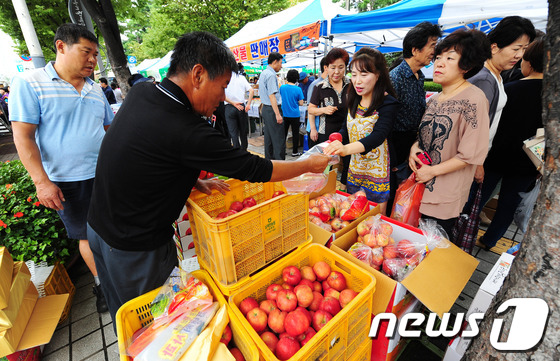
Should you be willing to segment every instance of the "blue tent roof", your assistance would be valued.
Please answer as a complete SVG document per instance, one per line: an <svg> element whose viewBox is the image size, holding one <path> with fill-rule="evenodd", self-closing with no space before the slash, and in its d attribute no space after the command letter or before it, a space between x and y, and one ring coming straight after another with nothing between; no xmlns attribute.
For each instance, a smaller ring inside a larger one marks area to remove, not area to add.
<svg viewBox="0 0 560 361"><path fill-rule="evenodd" d="M352 15L338 16L332 20L331 29L332 34L348 33L397 28L412 27L423 21L428 21L432 23L437 24L442 12L443 5L446 0L404 0L396 4L377 10Z"/></svg>

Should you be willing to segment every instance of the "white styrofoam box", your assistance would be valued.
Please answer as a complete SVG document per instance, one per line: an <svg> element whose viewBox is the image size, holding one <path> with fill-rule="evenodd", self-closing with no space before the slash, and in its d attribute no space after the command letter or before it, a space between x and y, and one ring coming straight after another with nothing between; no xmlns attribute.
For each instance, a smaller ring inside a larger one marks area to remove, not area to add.
<svg viewBox="0 0 560 361"><path fill-rule="evenodd" d="M489 307L492 300L500 289L505 279L508 274L515 256L503 252L500 257L481 285L476 295L473 300L465 318L466 320L472 313L485 313ZM469 346L472 338L467 338L459 337L455 349L461 356L465 353ZM470 326L467 326L466 330L471 330Z"/></svg>
<svg viewBox="0 0 560 361"><path fill-rule="evenodd" d="M459 354L456 349L457 345L459 341L459 337L456 337L448 347L442 361L460 361L463 355L464 354Z"/></svg>

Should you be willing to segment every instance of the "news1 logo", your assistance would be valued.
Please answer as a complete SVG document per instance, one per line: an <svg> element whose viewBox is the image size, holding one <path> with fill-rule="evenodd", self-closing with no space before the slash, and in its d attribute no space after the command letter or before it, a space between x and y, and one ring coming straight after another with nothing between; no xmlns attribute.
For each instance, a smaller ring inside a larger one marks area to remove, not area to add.
<svg viewBox="0 0 560 361"><path fill-rule="evenodd" d="M493 320L490 336L490 343L498 351L526 351L538 344L544 334L549 313L549 307L544 300L537 298L514 298L501 303L496 312L499 316L513 306L515 310L509 331L506 341L498 341L503 330L504 319L498 318ZM391 313L380 313L374 317L370 330L369 337L377 337L378 332L381 321L385 320L389 321L385 337L390 338L394 337L396 330L401 337L417 338L421 336L421 330L410 330L408 326L421 326L426 320L426 316L422 313L406 313L399 322L396 315ZM438 329L436 329L437 314L430 312L426 325L426 334L430 337L455 337L461 330L465 313L457 313L453 327L448 330L450 314L444 313ZM467 319L468 327L462 332L461 337L466 338L472 338L479 334L478 322L484 318L484 313L471 313Z"/></svg>

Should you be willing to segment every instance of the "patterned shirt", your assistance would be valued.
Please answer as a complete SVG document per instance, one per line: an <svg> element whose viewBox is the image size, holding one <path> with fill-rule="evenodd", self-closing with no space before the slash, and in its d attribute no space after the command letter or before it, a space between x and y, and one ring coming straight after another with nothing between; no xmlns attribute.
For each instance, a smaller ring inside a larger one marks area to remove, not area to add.
<svg viewBox="0 0 560 361"><path fill-rule="evenodd" d="M396 119L393 130L398 132L411 131L417 131L426 107L426 93L424 89L424 83L425 75L420 71L418 71L418 80L409 65L406 61L402 61L400 65L393 69L390 73L391 80L401 106Z"/></svg>

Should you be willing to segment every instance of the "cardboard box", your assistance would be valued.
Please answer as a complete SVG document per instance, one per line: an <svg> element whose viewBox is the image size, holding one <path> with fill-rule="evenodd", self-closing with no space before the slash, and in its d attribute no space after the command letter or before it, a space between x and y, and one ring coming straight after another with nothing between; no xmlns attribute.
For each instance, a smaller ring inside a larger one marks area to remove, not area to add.
<svg viewBox="0 0 560 361"><path fill-rule="evenodd" d="M462 357L462 354L459 354L456 349L459 339L459 337L455 337L450 343L442 360L443 361L460 361Z"/></svg>
<svg viewBox="0 0 560 361"><path fill-rule="evenodd" d="M0 309L5 309L8 305L10 290L12 282L13 264L13 260L6 247L1 247L0 250Z"/></svg>
<svg viewBox="0 0 560 361"><path fill-rule="evenodd" d="M379 213L380 211L379 206L372 202L368 202L369 209L364 215L353 221L346 227L334 233L328 231L320 227L313 223L309 222L309 232L313 238L313 243L317 243L326 246L329 241L333 241L337 238L345 234L355 227L364 219L368 217ZM342 195L346 195L346 193L336 191L336 182L337 172L332 170L329 174L329 179L327 185L319 192L311 193L309 197L310 200L327 193L331 193L336 192Z"/></svg>
<svg viewBox="0 0 560 361"><path fill-rule="evenodd" d="M31 277L31 273L25 263L21 261L14 263L12 274L12 281L8 306L0 311L0 330L11 328L15 323L17 315L29 285Z"/></svg>
<svg viewBox="0 0 560 361"><path fill-rule="evenodd" d="M489 307L492 300L500 289L505 279L509 272L515 256L503 252L500 257L481 285L477 293L470 306L465 318L466 320L472 313L485 313ZM458 337L458 341L455 349L458 354L462 356L466 351L470 344L472 338L468 338ZM465 329L470 330L470 325Z"/></svg>
<svg viewBox="0 0 560 361"><path fill-rule="evenodd" d="M333 242L330 248L337 253L370 271L376 278L376 289L373 299L373 314L384 312L394 312L395 308L406 306L407 300L407 290L431 311L437 313L441 317L443 313L448 312L467 283L478 264L477 260L451 243L448 248L436 248L430 252L422 262L400 283L360 261L346 252L356 241L358 235L355 228ZM425 237L419 229L383 216L383 220L392 224L393 228L393 238L397 242L403 239L407 239L414 243L426 242Z"/></svg>
<svg viewBox="0 0 560 361"><path fill-rule="evenodd" d="M388 324L388 320L381 323L377 337L372 338L372 342L371 361L394 361L406 344L404 340L403 341L397 331L394 337L390 338L385 337ZM403 316L409 313L419 311L421 303L417 299L413 298L413 301L409 303L405 309L399 315L396 329L398 329L398 324L401 320Z"/></svg>
<svg viewBox="0 0 560 361"><path fill-rule="evenodd" d="M50 341L59 321L69 296L68 294L47 296L36 300L31 307L32 299L36 296L32 295L37 292L32 282L29 286L33 286L34 291L29 289L24 299L20 313L13 328L6 330L0 332L0 358L15 352L46 344ZM29 322L24 322L26 317ZM18 340L18 334L20 339Z"/></svg>

